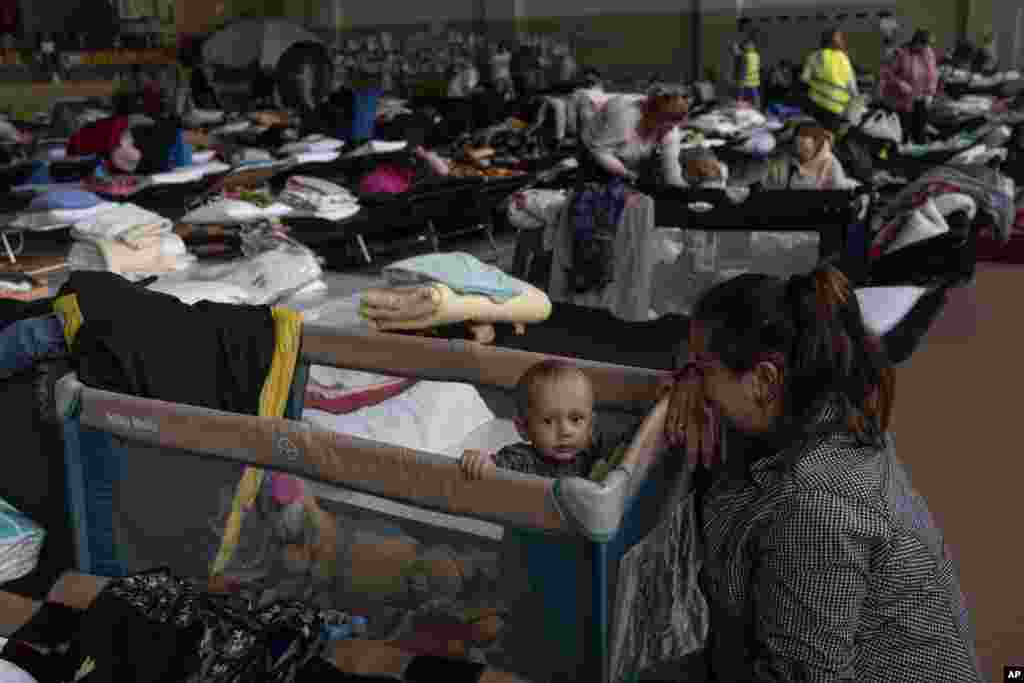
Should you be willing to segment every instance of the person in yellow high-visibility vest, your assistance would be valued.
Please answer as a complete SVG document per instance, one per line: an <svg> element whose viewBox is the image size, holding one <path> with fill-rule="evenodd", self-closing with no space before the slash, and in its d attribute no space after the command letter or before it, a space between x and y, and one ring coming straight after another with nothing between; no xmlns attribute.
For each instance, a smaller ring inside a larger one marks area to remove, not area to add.
<svg viewBox="0 0 1024 683"><path fill-rule="evenodd" d="M738 100L743 103L747 103L756 108L760 107L761 65L761 58L754 37L748 36L741 44L742 53L737 63Z"/></svg>
<svg viewBox="0 0 1024 683"><path fill-rule="evenodd" d="M847 53L845 37L841 31L834 29L823 34L821 48L810 55L805 63L801 79L808 87L806 106L809 114L830 130L834 131L838 129L851 99L859 94L855 73Z"/></svg>

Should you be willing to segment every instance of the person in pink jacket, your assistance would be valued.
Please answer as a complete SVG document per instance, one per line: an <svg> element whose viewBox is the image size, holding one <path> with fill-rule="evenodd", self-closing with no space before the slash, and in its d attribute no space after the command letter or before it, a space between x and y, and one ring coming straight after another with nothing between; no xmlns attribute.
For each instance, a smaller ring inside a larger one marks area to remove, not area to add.
<svg viewBox="0 0 1024 683"><path fill-rule="evenodd" d="M936 55L932 46L933 42L932 34L925 30L918 30L907 45L897 50L892 59L881 69L881 92L884 103L900 115L905 139L917 143L924 143L927 113L938 87L939 80Z"/></svg>

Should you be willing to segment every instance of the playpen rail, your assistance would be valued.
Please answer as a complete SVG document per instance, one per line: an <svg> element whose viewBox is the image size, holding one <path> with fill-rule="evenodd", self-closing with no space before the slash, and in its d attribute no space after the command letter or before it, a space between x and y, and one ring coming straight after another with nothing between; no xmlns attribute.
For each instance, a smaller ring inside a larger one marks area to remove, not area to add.
<svg viewBox="0 0 1024 683"><path fill-rule="evenodd" d="M589 375L594 385L595 399L598 405L636 414L646 414L656 398L660 384L670 376L666 372L490 346L471 341L431 338L375 331L361 328L332 328L310 324L304 326L301 353L303 360L317 364L432 380L465 382L512 390L525 370L535 363L547 359L562 359L579 366Z"/></svg>

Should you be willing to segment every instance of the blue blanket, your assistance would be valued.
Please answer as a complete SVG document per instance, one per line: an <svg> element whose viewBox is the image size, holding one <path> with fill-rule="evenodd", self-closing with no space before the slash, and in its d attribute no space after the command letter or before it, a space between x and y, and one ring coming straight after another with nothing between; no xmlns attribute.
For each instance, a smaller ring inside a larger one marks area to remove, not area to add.
<svg viewBox="0 0 1024 683"><path fill-rule="evenodd" d="M499 269L483 262L469 254L460 252L432 253L414 257L392 264L384 269L384 274L392 284L414 284L426 282L437 282L445 284L457 293L482 295L487 296L498 303L502 303L521 294L524 290L520 283Z"/></svg>

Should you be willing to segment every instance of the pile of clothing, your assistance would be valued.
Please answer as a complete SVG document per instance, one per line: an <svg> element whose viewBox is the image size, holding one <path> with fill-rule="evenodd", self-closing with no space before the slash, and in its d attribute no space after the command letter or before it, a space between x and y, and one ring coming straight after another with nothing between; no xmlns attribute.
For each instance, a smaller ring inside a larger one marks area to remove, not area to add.
<svg viewBox="0 0 1024 683"><path fill-rule="evenodd" d="M899 149L900 154L912 157L919 157L938 152L969 152L974 149L981 148L988 150L1005 149L1006 144L1012 139L1013 131L1008 127L988 123L972 129L965 129L947 140L937 140L924 145L916 144L901 145ZM967 161L967 156L960 160L951 163L985 163L983 162ZM968 156L975 157L978 152L973 152Z"/></svg>
<svg viewBox="0 0 1024 683"><path fill-rule="evenodd" d="M73 270L97 270L117 273L129 279L140 279L152 275L184 270L194 263L195 257L189 254L182 239L174 234L171 221L133 204L115 204L91 217L73 225L71 233L75 241L68 256L69 264Z"/></svg>
<svg viewBox="0 0 1024 683"><path fill-rule="evenodd" d="M543 292L466 253L453 252L428 254L400 261L385 268L383 274L388 282L387 286L365 290L361 296L359 315L379 330L425 329L462 322L486 323L503 322L524 324L542 321L550 315L550 302Z"/></svg>
<svg viewBox="0 0 1024 683"><path fill-rule="evenodd" d="M951 65L944 65L939 68L940 75L947 84L961 84L973 89L980 89L991 88L1021 80L1021 73L1014 70L989 74L984 74L956 68Z"/></svg>
<svg viewBox="0 0 1024 683"><path fill-rule="evenodd" d="M43 193L33 199L28 208L13 221L12 225L23 229L41 231L69 227L75 240L69 255L69 263L73 269L109 271L137 279L150 275L184 269L193 262L180 238L173 234L171 221L132 204L123 204L103 201L95 194L83 190L65 189Z"/></svg>
<svg viewBox="0 0 1024 683"><path fill-rule="evenodd" d="M233 288L247 303L255 305L271 305L287 298L325 290L326 286L322 280L323 274L318 257L306 247L290 238L275 221L266 221L243 226L241 235L243 259L221 265L199 266L191 270L188 275L190 281L205 282L217 281L218 285Z"/></svg>
<svg viewBox="0 0 1024 683"><path fill-rule="evenodd" d="M736 150L749 155L759 157L768 156L775 151L777 144L775 133L783 129L785 125L777 119L767 117L755 109L744 107L729 107L717 109L694 119L687 126L691 129L685 133L683 142L684 148L721 146L727 140L731 142Z"/></svg>
<svg viewBox="0 0 1024 683"><path fill-rule="evenodd" d="M342 220L351 216L358 212L360 208L358 200L349 190L331 182L317 178L302 176L292 176L288 180L284 189L278 198L280 202L298 211L309 213L331 220Z"/></svg>

